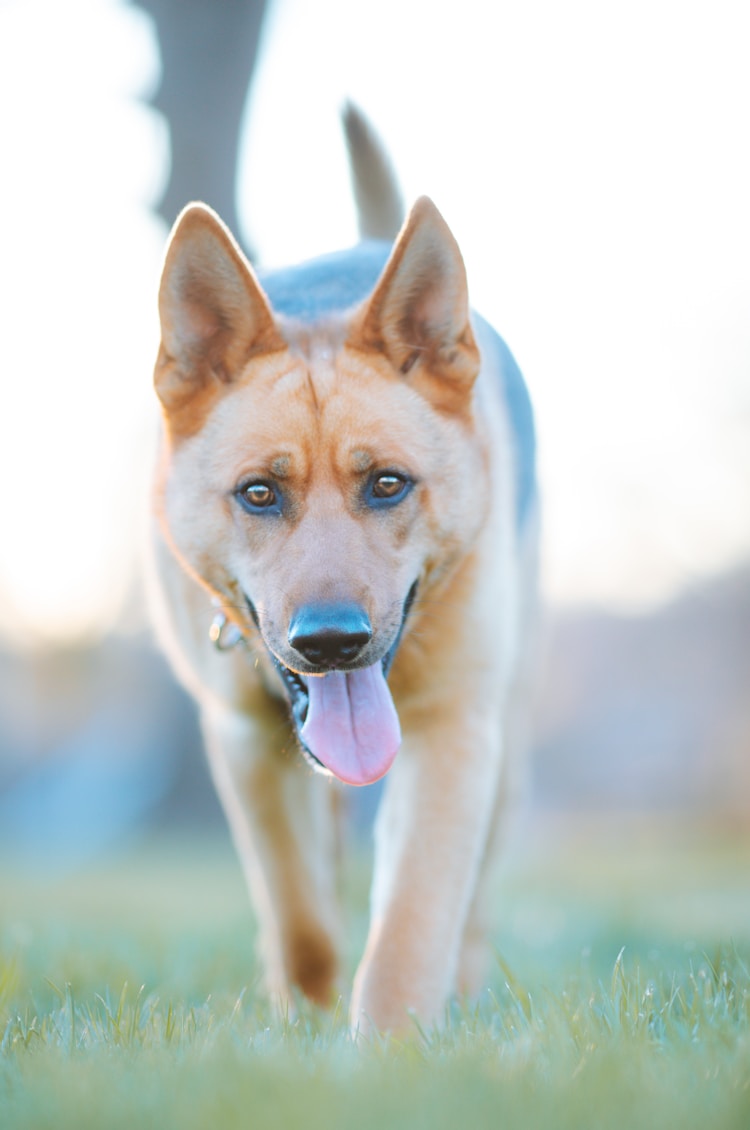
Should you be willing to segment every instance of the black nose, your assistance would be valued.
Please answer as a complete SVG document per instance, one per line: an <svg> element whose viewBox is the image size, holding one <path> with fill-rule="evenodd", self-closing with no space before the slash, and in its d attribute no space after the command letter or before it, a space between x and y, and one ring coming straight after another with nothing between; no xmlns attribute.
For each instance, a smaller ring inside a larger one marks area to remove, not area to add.
<svg viewBox="0 0 750 1130"><path fill-rule="evenodd" d="M373 636L372 629L368 616L360 606L354 603L319 603L302 606L296 610L291 620L288 633L289 644L310 663L332 669L344 663L348 663L356 659Z"/></svg>

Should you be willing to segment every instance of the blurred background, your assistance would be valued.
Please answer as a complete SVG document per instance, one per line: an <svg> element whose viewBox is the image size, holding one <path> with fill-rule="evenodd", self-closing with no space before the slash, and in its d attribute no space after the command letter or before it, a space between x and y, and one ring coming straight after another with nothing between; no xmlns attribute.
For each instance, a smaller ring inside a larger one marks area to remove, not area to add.
<svg viewBox="0 0 750 1130"><path fill-rule="evenodd" d="M388 144L408 201L426 191L443 211L465 254L473 304L502 331L527 377L537 409L545 522L546 661L531 763L530 809L543 817L690 821L750 836L750 69L750 11L743 0L630 0L629 4L542 0L378 0L0 0L2 410L0 424L0 848L4 863L73 869L159 830L226 833L205 769L195 714L153 645L138 572L157 414L150 376L157 345L156 289L167 228L188 199L205 199L223 215L259 266L276 266L349 244L357 238L338 114L346 97L363 106Z"/></svg>

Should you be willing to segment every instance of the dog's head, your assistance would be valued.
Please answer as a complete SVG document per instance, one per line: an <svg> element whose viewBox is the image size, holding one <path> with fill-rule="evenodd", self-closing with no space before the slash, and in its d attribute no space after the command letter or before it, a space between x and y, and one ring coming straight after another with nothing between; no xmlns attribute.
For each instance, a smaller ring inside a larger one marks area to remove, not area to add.
<svg viewBox="0 0 750 1130"><path fill-rule="evenodd" d="M228 231L210 210L197 204L183 212L170 239L160 291L162 341L154 378L165 418L165 444L158 484L158 507L168 540L185 567L209 590L248 639L260 637L284 680L299 734L308 753L342 780L359 784L375 780L388 770L400 743L399 724L385 678L418 589L428 591L454 567L476 536L485 506L485 466L477 440L472 391L480 360L470 324L465 271L455 240L433 204L424 198L416 203L370 295L352 307L298 320L277 314Z"/></svg>

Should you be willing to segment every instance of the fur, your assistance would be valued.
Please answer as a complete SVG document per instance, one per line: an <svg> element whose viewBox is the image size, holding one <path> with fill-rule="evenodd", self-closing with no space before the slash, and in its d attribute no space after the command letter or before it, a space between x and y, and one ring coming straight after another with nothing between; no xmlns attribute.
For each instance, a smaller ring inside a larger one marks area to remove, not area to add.
<svg viewBox="0 0 750 1130"><path fill-rule="evenodd" d="M533 425L525 384L506 346L486 322L470 312L464 264L452 233L431 201L419 199L392 244L378 240L259 280L220 219L202 204L186 208L170 236L159 296L162 338L154 379L164 421L154 488L154 592L160 635L176 670L199 704L212 773L244 867L258 919L268 990L285 1007L295 989L326 1006L341 992L339 919L335 896L335 776L363 781L388 773L376 825L370 930L351 996L351 1024L357 1033L407 1030L412 1012L426 1025L439 1019L451 992L481 989L487 954L489 872L520 739L536 579L537 533ZM346 123L355 178L366 197L364 231L378 234L399 211L395 186L370 127L350 108ZM328 707L328 687L349 688L352 733L366 730L370 744L353 769L335 747L325 769L340 706ZM365 686L364 671L378 686L361 692L389 717L360 720L353 687ZM217 650L209 636L217 611L242 645ZM313 742L309 713L319 694L322 735ZM358 653L316 658L332 641ZM385 758L377 745L386 733L394 748ZM316 623L311 642L294 626ZM368 169L380 170L368 191ZM356 639L347 624L364 623Z"/></svg>

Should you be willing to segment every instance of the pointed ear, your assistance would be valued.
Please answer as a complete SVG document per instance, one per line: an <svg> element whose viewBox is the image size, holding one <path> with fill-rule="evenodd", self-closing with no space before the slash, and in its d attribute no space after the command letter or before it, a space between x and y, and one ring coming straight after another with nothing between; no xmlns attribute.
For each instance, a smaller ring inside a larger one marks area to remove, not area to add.
<svg viewBox="0 0 750 1130"><path fill-rule="evenodd" d="M178 408L195 395L220 382L226 384L231 382L252 355L285 348L285 343L276 325L268 302L248 263L226 227L208 207L193 203L181 213L171 234L161 280L159 302L162 342L155 373L155 389L167 410Z"/></svg>
<svg viewBox="0 0 750 1130"><path fill-rule="evenodd" d="M426 376L436 392L435 382L445 382L442 392L465 397L470 391L480 367L479 354L469 320L468 290L464 265L458 246L450 230L432 201L423 196L413 206L374 292L356 322L350 339L352 344L384 351L395 369L417 384Z"/></svg>

